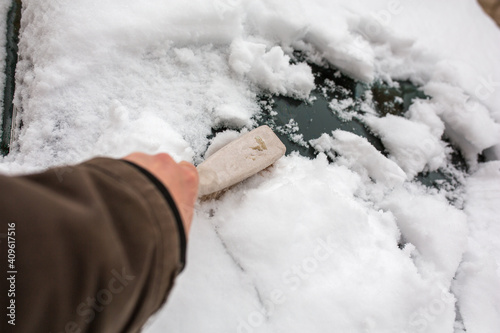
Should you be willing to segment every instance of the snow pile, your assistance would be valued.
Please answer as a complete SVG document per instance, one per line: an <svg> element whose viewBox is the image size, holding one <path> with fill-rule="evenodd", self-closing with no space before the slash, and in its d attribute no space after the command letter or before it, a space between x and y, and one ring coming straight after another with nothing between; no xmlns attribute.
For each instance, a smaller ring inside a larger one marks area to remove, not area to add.
<svg viewBox="0 0 500 333"><path fill-rule="evenodd" d="M432 82L425 86L425 92L434 97L432 100L435 104L434 108L446 124L446 134L454 143L458 145L470 163L474 164L478 154L484 150L497 144L500 140L500 125L494 121L487 108L481 103L467 95L459 88L443 83Z"/></svg>
<svg viewBox="0 0 500 333"><path fill-rule="evenodd" d="M342 131L327 132L311 143L322 152L313 160L294 155L281 159L277 165L228 191L220 200L198 204L188 252L188 265L165 308L147 332L324 332L333 330L347 332L451 332L463 326L470 333L497 331L500 303L492 287L499 284L497 251L498 163L477 164L477 155L482 153L490 159L500 158L500 69L500 32L474 1L462 0L450 3L431 1L341 1L317 0L288 2L283 0L147 1L123 0L24 0L15 103L18 115L12 152L0 161L0 170L11 173L38 170L58 164L78 162L96 155L122 156L136 150L152 153L167 151L178 160L200 161L242 132L255 126L253 117L261 111L257 95L270 92L306 99L314 87L310 65L293 55L298 50L307 61L322 65L329 64L364 82L406 80L421 85L430 99L415 102L404 117L367 115L363 119L383 142L389 154L387 158L361 137ZM442 138L443 133L459 146L472 169L479 169L467 186L466 215L445 201L446 191L428 190L412 181L416 174L446 166L449 150ZM294 121L282 127L301 144L306 144ZM329 104L342 116L351 102L336 101ZM216 136L206 152L212 128L231 128ZM457 282L449 289L458 270Z"/></svg>
<svg viewBox="0 0 500 333"><path fill-rule="evenodd" d="M230 67L241 76L246 75L249 79L260 87L273 93L301 98L307 98L314 87L314 79L310 67L304 63L294 65L290 65L290 57L284 54L283 50L279 46L275 46L266 52L266 45L261 43L256 43L240 40L235 40L231 46L231 53L229 59Z"/></svg>
<svg viewBox="0 0 500 333"><path fill-rule="evenodd" d="M220 202L205 202L199 207L194 229L203 229L204 233L194 233L192 241L198 248L192 250L188 259L190 263L174 291L163 315L154 324L152 331L160 331L174 327L178 330L189 332L199 330L199 322L192 320L178 320L188 315L192 318L206 318L208 324L203 329L217 332L275 332L281 330L292 332L324 332L334 327L338 331L417 332L425 325L427 332L451 332L454 324L454 297L449 292L449 281L436 280L433 274L423 275L414 265L411 251L398 249L399 232L394 215L368 207L363 199L356 198L356 194L364 185L359 176L345 167L328 164L324 154L311 161L293 154L281 160L270 170L236 187ZM436 213L436 220L445 219L449 210L445 209ZM425 324L425 314L432 312L433 323ZM439 313L434 313L431 308L436 301L440 305ZM208 257L195 255L195 251L210 252ZM446 244L452 244L453 239L443 235ZM214 285L216 291L204 290L208 285ZM230 282L226 289L225 281L229 278ZM456 251L461 244L453 246ZM422 252L427 248L422 243Z"/></svg>
<svg viewBox="0 0 500 333"><path fill-rule="evenodd" d="M361 174L365 174L374 180L390 187L402 184L406 180L406 175L402 169L395 163L384 156L364 138L358 136L352 133L340 130L335 130L330 137L327 133L315 140L311 140L311 145L318 151L327 153L333 160L336 157L331 153L335 151L341 156L335 161L341 165L345 165Z"/></svg>
<svg viewBox="0 0 500 333"><path fill-rule="evenodd" d="M406 173L409 180L427 168L430 172L436 170L440 167L444 166L445 161L445 144L440 140L440 136L433 135L431 128L423 123L409 120L402 117L389 114L382 118L370 116L364 118L365 123L380 137L384 145L391 155L391 156Z"/></svg>

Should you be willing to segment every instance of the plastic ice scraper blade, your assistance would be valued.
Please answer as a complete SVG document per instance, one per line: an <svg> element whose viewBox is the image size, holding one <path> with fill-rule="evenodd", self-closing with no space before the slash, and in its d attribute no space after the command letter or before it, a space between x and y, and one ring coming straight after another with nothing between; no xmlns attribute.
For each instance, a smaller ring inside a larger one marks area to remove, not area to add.
<svg viewBox="0 0 500 333"><path fill-rule="evenodd" d="M286 149L284 145L281 141L269 127L264 125L257 128L243 135L220 149L199 165L197 168L199 175L199 196L205 196L222 190L244 180L271 165L285 154Z"/></svg>

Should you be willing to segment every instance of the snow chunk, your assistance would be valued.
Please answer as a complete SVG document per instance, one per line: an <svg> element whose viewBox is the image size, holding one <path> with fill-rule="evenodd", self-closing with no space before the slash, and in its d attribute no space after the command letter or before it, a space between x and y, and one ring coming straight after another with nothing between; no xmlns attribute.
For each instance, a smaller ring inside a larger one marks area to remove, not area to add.
<svg viewBox="0 0 500 333"><path fill-rule="evenodd" d="M354 102L352 98L342 99L344 100L339 100L335 98L331 100L329 104L329 108L333 110L336 114L341 114L347 110L354 105Z"/></svg>
<svg viewBox="0 0 500 333"><path fill-rule="evenodd" d="M457 269L467 245L467 220L465 214L452 206L442 197L438 195L430 195L414 189L399 188L387 196L381 204L382 208L389 210L395 217L404 239L415 246L422 259L422 263L416 262L424 276L431 275L436 271L442 274L442 283L449 285Z"/></svg>
<svg viewBox="0 0 500 333"><path fill-rule="evenodd" d="M311 68L306 63L290 64L290 57L285 55L281 47L275 45L267 52L265 44L251 42L238 39L231 44L231 53L229 59L230 67L241 76L246 76L255 84L274 93L301 98L307 98L314 87L314 79Z"/></svg>
<svg viewBox="0 0 500 333"><path fill-rule="evenodd" d="M476 156L485 149L493 146L500 141L500 125L493 120L488 110L485 106L471 98L460 88L446 83L433 81L424 87L425 93L433 97L432 101L438 104L439 115L446 124L446 133L454 143L458 145L470 164L475 165L476 161Z"/></svg>
<svg viewBox="0 0 500 333"><path fill-rule="evenodd" d="M388 159L384 156L364 138L342 130L334 130L331 137L325 133L317 139L310 141L311 145L318 151L328 153L333 150L341 155L336 161L361 174L367 174L376 181L391 187L402 184L405 180L406 176L403 170L394 162Z"/></svg>
<svg viewBox="0 0 500 333"><path fill-rule="evenodd" d="M342 33L328 29L322 25L314 25L309 31L306 40L320 50L322 56L344 72L364 82L372 82L375 77L375 55L373 49L367 41L347 31Z"/></svg>
<svg viewBox="0 0 500 333"><path fill-rule="evenodd" d="M445 149L445 144L438 138L433 133L430 127L422 123L409 120L405 118L389 114L382 118L370 116L364 117L365 122L381 139L385 147L390 153L392 158L406 173L408 178L411 179L426 168L431 171L436 170L446 162Z"/></svg>
<svg viewBox="0 0 500 333"><path fill-rule="evenodd" d="M422 100L418 99L411 105L408 111L409 119L412 121L418 122L427 125L434 136L439 139L441 138L443 134L445 129L445 125L438 115L439 110L439 106L435 103L431 102L427 100Z"/></svg>

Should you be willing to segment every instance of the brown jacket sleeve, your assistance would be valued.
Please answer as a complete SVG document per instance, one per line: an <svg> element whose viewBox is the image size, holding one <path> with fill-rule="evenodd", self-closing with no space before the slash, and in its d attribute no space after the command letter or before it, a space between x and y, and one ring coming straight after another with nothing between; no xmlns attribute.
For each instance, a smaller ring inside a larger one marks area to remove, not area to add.
<svg viewBox="0 0 500 333"><path fill-rule="evenodd" d="M145 170L128 162L103 158L97 158L76 166L49 170L44 173L20 177L0 177L0 252L1 332L136 332L165 301L174 281L184 264L186 240L179 214L167 189Z"/></svg>

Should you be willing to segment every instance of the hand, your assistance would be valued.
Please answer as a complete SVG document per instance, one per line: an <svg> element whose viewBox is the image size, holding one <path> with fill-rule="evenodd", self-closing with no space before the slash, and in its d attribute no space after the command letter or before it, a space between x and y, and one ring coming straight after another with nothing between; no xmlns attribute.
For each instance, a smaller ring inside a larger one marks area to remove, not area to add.
<svg viewBox="0 0 500 333"><path fill-rule="evenodd" d="M167 188L174 200L180 213L186 234L188 236L193 216L194 206L196 200L198 191L198 173L196 167L190 163L183 161L177 164L168 154L162 153L155 155L150 155L143 153L133 153L123 158L123 159L136 164L147 170L159 180Z"/></svg>

